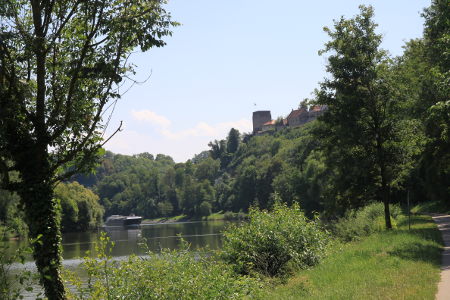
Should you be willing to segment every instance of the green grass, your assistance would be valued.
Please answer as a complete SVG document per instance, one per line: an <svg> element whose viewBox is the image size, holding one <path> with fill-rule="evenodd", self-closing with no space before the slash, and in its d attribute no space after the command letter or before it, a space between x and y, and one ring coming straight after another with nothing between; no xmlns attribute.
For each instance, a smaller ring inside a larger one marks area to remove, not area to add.
<svg viewBox="0 0 450 300"><path fill-rule="evenodd" d="M450 207L449 207L441 202L434 201L436 202L426 202L420 203L416 205L411 208L411 213L415 214L428 213L442 213L449 214L450 212Z"/></svg>
<svg viewBox="0 0 450 300"><path fill-rule="evenodd" d="M172 222L195 221L211 221L226 220L227 218L226 214L230 214L229 215L228 217L229 219L231 214L231 219L241 219L246 216L246 214L240 213L234 213L219 211L220 212L213 213L210 215L206 217L187 217L189 216L183 214L175 216L169 217L163 217L151 219L145 219L144 218L143 223L157 223Z"/></svg>
<svg viewBox="0 0 450 300"><path fill-rule="evenodd" d="M225 213L221 211L219 212L213 213L207 217L207 220L224 220L224 217Z"/></svg>
<svg viewBox="0 0 450 300"><path fill-rule="evenodd" d="M180 215L168 217L163 217L151 219L145 219L144 218L143 223L157 223L162 222L160 223L167 222L179 222L184 221L191 220L191 218L188 218L187 215L182 214Z"/></svg>
<svg viewBox="0 0 450 300"><path fill-rule="evenodd" d="M442 240L440 234L431 218L427 216L412 216L412 228L409 232L407 219L400 220L398 229L393 231L376 233L359 241L346 244L336 244L326 259L319 266L298 273L284 284L278 286L266 293L265 299L361 299L434 299L440 274L441 251Z"/></svg>

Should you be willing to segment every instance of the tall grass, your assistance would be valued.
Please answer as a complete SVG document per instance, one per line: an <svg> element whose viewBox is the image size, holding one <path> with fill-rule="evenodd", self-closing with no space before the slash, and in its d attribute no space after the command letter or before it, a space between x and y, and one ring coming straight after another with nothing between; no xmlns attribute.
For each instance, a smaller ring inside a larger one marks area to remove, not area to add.
<svg viewBox="0 0 450 300"><path fill-rule="evenodd" d="M354 242L337 245L331 254L324 259L323 263L312 269L300 272L285 284L267 292L263 299L334 299L408 299L433 300L436 292L440 272L441 246L442 241L440 234L431 218L426 216L412 216L412 228L409 232L406 219L398 221L397 230L377 232Z"/></svg>
<svg viewBox="0 0 450 300"><path fill-rule="evenodd" d="M385 228L384 204L379 202L368 205L358 210L350 210L346 215L346 216L340 219L332 225L332 230L336 237L337 237L344 241L348 241L357 240L365 236L367 236L375 232L383 231ZM394 229L397 226L397 222L402 218L402 209L397 205L390 205L391 219Z"/></svg>

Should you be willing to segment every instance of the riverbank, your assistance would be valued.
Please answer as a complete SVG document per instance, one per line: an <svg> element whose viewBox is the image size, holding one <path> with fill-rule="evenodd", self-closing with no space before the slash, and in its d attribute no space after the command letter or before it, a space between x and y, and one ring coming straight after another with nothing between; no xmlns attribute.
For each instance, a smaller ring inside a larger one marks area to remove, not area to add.
<svg viewBox="0 0 450 300"><path fill-rule="evenodd" d="M286 283L267 290L264 299L430 299L434 299L436 293L439 280L441 262L442 238L435 224L429 216L416 215L412 217L412 227L409 231L407 218L398 224L398 229L389 232L385 231L373 234L358 241L344 244L336 244L331 252L321 264L309 270L300 271L290 278Z"/></svg>
<svg viewBox="0 0 450 300"><path fill-rule="evenodd" d="M223 220L227 221L238 220L243 220L247 218L247 214L239 212L240 213L229 212L225 212L219 211L221 212L214 213L208 216L204 217L188 216L183 214L175 216L169 217L164 217L152 219L146 219L142 221L142 224L151 224L172 223L182 222L203 221L216 221Z"/></svg>

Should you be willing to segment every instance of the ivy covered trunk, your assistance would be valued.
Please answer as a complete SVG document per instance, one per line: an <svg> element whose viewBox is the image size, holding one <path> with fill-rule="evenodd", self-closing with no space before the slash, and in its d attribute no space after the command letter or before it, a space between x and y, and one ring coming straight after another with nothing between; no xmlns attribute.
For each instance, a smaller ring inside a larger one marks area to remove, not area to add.
<svg viewBox="0 0 450 300"><path fill-rule="evenodd" d="M40 155L35 151L34 156L40 158L35 160L29 160L34 162L39 161L39 163L33 166L29 163L24 163L22 167L27 167L28 172L24 170L22 172L22 187L18 192L21 197L24 208L26 220L29 228L29 234L31 239L36 240L33 244L33 255L40 277L40 281L45 290L45 293L49 300L58 299L66 299L64 287L60 272L61 263L62 259L61 254L61 242L60 219L57 203L53 196L53 184L48 181L49 176L48 155L45 148L41 148Z"/></svg>
<svg viewBox="0 0 450 300"><path fill-rule="evenodd" d="M57 299L65 299L65 294L64 287L60 272L61 262L61 244L60 221L57 211L57 204L53 196L52 186L40 183L29 184L27 189L21 193L21 197L25 200L25 207L26 219L30 229L30 237L37 240L33 245L33 255L38 270L40 274L40 280L47 296L50 300Z"/></svg>
<svg viewBox="0 0 450 300"><path fill-rule="evenodd" d="M60 222L56 204L53 198L53 186L75 174L90 171L97 161L104 145L121 127L121 123L110 137L105 136L107 114L111 114L110 104L120 98L120 87L125 79L134 73L134 66L127 60L138 46L144 52L153 47L161 47L166 44L162 38L171 35L170 27L178 25L164 8L166 0L144 1L62 1L9 0L0 2L1 35L0 42L0 188L19 193L32 239L40 238L34 245L34 257L46 295L50 299L65 299L64 286L60 276L61 256Z"/></svg>

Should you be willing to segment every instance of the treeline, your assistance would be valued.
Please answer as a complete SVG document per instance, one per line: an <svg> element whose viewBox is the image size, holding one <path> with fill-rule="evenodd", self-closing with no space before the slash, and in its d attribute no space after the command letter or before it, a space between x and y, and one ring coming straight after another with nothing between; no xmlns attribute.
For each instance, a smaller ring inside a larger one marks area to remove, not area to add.
<svg viewBox="0 0 450 300"><path fill-rule="evenodd" d="M134 213L149 218L182 214L193 216L204 216L213 211L248 211L249 207L269 208L276 200L290 204L298 202L308 215L318 212L329 218L341 217L346 211L377 201L385 204L404 201L408 190L412 201L440 201L449 204L450 186L450 104L449 7L445 1L435 1L423 14L425 21L424 37L406 42L403 55L391 58L380 46L383 37L377 34L371 7L361 7L361 14L351 19L336 20L333 28L325 28L331 39L320 54L327 54L329 78L321 82L312 99L302 101L302 105L327 105L327 112L317 120L298 128L286 128L261 135L241 135L236 129L231 129L226 139L210 142L210 149L183 163L174 163L170 157L159 155L155 157L146 153L133 156L116 155L108 152L95 175L74 178L81 183L92 188L98 195L107 215ZM390 226L390 219L386 217L386 226Z"/></svg>

